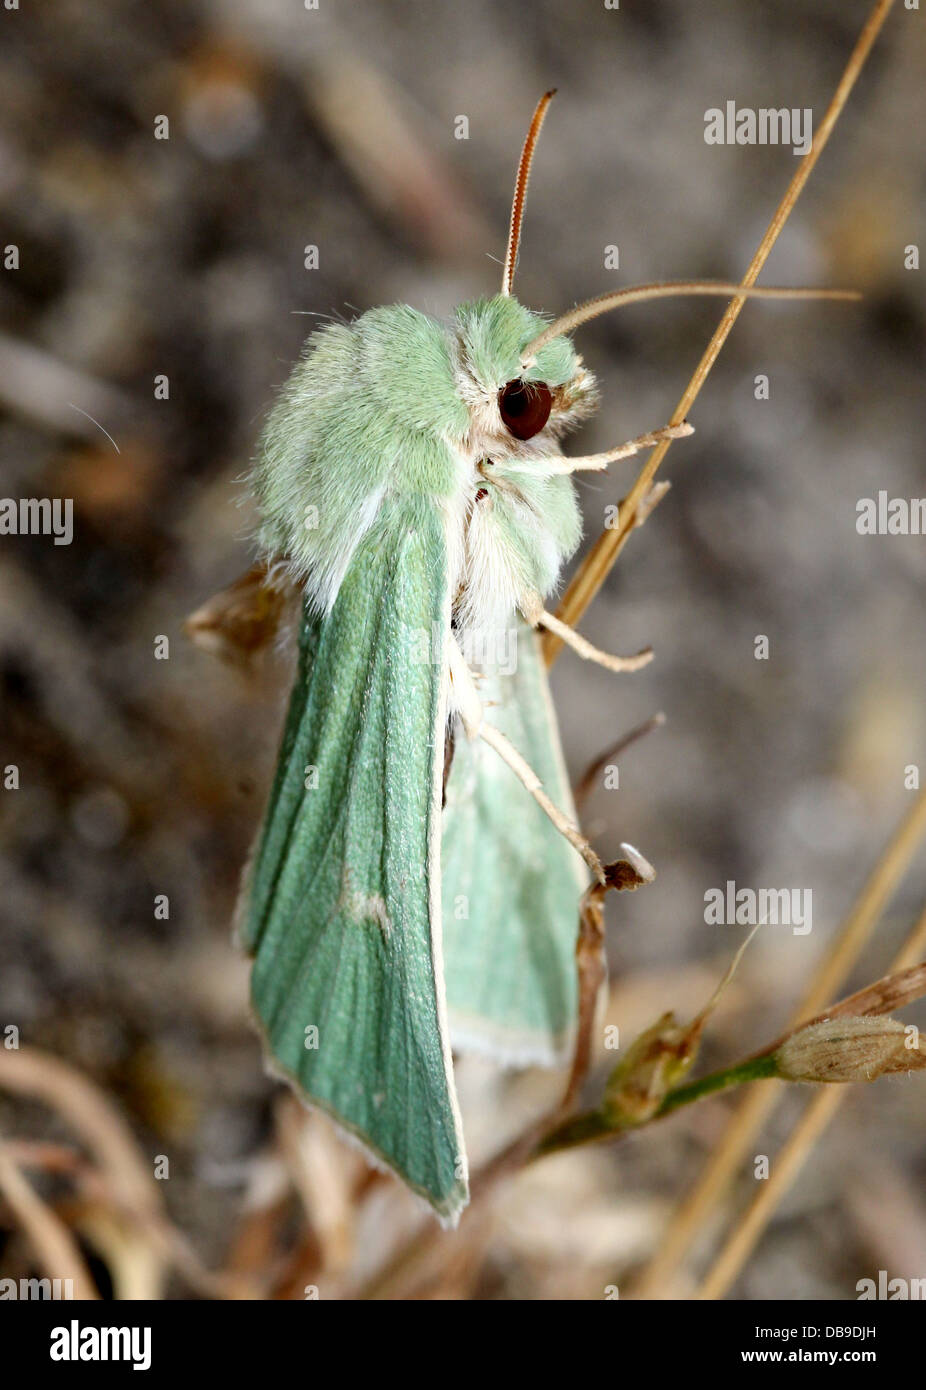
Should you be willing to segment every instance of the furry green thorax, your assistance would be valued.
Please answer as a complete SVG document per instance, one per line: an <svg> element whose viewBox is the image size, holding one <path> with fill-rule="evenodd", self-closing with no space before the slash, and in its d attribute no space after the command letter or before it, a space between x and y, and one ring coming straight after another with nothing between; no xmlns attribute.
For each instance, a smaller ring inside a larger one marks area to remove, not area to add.
<svg viewBox="0 0 926 1390"><path fill-rule="evenodd" d="M311 335L266 424L252 481L261 512L260 543L266 557L284 557L314 609L329 610L359 543L423 506L438 506L444 514L451 578L464 588L475 503L491 493L492 506L480 508L477 546L494 551L469 555L491 591L470 594L468 609L473 622L483 606L500 618L525 588L547 594L579 539L579 515L571 479L544 471L543 460L559 455L558 436L594 408L594 383L567 337L546 344L528 371L521 371L521 351L546 324L512 297L498 296L461 305L447 326L403 304L372 309L350 325L333 324ZM527 442L513 439L499 415L498 394L505 384L517 378L546 384L554 397L549 423ZM521 465L516 490L501 480L506 462ZM479 470L488 458L499 468L498 487L486 482Z"/></svg>

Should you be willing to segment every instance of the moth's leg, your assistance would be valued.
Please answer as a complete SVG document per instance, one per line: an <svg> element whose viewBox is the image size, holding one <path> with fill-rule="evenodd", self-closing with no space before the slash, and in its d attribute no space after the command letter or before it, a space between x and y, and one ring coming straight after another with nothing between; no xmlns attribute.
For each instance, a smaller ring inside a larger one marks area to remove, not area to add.
<svg viewBox="0 0 926 1390"><path fill-rule="evenodd" d="M603 866L588 841L565 814L553 803L544 790L540 779L523 757L504 735L493 725L483 722L479 730L479 736L495 750L519 779L556 828L581 855L600 883L606 882Z"/></svg>
<svg viewBox="0 0 926 1390"><path fill-rule="evenodd" d="M471 672L465 661L455 638L451 635L448 646L450 674L455 706L468 738L479 737L493 748L519 779L556 828L580 854L599 882L605 884L605 878L603 866L588 841L569 818L555 804L544 791L541 780L523 757L500 730L485 721L483 707Z"/></svg>
<svg viewBox="0 0 926 1390"><path fill-rule="evenodd" d="M667 425L641 435L614 448L598 454L570 458L562 457L542 460L544 473L566 474L578 471L593 470L603 470L611 463L634 455L646 448L654 446L662 442L687 437L695 431L692 425L685 421L676 425Z"/></svg>
<svg viewBox="0 0 926 1390"><path fill-rule="evenodd" d="M526 621L534 628L541 627L556 635L582 658L596 663L614 672L637 671L652 660L653 652L649 647L632 656L623 657L606 653L597 648L566 623L544 609L541 599L535 593L522 596L519 606Z"/></svg>

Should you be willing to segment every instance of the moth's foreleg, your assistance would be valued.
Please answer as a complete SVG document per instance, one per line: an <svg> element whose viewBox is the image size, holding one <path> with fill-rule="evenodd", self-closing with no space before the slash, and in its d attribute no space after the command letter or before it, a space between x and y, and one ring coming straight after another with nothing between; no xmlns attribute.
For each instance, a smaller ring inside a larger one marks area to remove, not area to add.
<svg viewBox="0 0 926 1390"><path fill-rule="evenodd" d="M686 421L676 425L668 425L643 434L612 449L597 454L572 458L561 457L542 460L545 473L568 474L575 472L603 470L611 463L634 455L646 448L654 446L662 442L687 437L695 431L693 427Z"/></svg>
<svg viewBox="0 0 926 1390"><path fill-rule="evenodd" d="M454 706L469 738L480 737L496 752L519 779L556 828L578 852L601 884L606 883L603 865L589 843L569 817L547 795L540 779L523 757L500 730L486 722L482 705L473 676L455 639L451 637L448 646L449 664Z"/></svg>
<svg viewBox="0 0 926 1390"><path fill-rule="evenodd" d="M544 628L557 636L583 659L592 661L614 672L636 671L647 665L653 658L652 648L647 648L632 656L624 657L606 653L597 648L570 626L545 610L538 595L532 594L523 597L519 605L526 621L534 628Z"/></svg>

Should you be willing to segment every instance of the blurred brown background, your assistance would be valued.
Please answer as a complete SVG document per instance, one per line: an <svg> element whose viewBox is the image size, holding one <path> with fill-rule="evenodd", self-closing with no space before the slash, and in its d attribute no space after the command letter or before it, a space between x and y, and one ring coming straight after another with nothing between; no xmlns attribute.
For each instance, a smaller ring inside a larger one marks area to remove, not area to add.
<svg viewBox="0 0 926 1390"><path fill-rule="evenodd" d="M294 0L48 4L1 12L0 244L19 247L19 265L0 278L0 494L74 498L75 542L5 536L0 543L1 764L20 767L20 790L0 796L3 869L0 1023L94 1079L130 1124L146 1164L169 1155L166 1210L208 1266L258 1271L278 1295L371 1267L412 1218L387 1182L364 1183L318 1127L305 1129L264 1074L246 1015L246 972L228 937L236 884L272 767L287 676L282 659L247 677L194 650L181 632L184 616L247 566L253 517L241 484L265 410L314 322L399 300L444 317L459 300L496 291L519 145L538 94L559 86L534 166L516 293L548 312L622 283L693 276L739 278L795 166L790 148L707 146L703 113L715 105L812 107L819 121L868 9L863 0L633 3L365 0L307 10ZM761 932L711 1029L703 1062L719 1065L775 1036L913 793L903 785L908 764L926 773L924 538L856 535L858 498L923 494L922 272L904 269L904 247L924 239L923 14L897 8L763 276L764 283L858 286L862 304L748 305L692 414L697 436L672 448L665 469L673 490L624 553L582 630L611 651L653 644L658 657L642 675L616 678L563 655L553 680L574 778L612 739L661 708L668 722L622 758L620 791L595 793L585 820L603 851L628 838L657 865L658 882L613 909L611 1016L627 1039L669 1007L688 1017L708 996L742 933L703 923L704 890L725 884L813 889L812 933ZM882 1082L850 1095L734 1290L739 1297L850 1298L864 1275L926 1276L924 1080ZM486 1253L446 1293L482 1297L595 1298L643 1259L722 1128L726 1103L716 1100L620 1146L540 1164L511 1188ZM640 306L580 329L580 348L602 384L602 410L571 451L600 450L666 421L723 307L691 301ZM191 1294L183 1275L143 1272L96 1196L50 1163L33 1178L80 1238L102 1287ZM473 1146L490 1151L544 1084L528 1074L506 1084L473 1067L461 1079ZM881 975L919 909L926 889L926 854L920 851L853 983ZM2 1133L67 1148L75 1136L54 1109L0 1095ZM591 539L635 473L626 463L581 486ZM35 1270L29 1247L0 1210L0 1274ZM778 1112L757 1151L774 1154L802 1095ZM770 660L753 658L756 635L769 636ZM319 246L319 270L303 268L306 245ZM606 246L619 246L620 270L604 269ZM754 399L758 373L769 376L770 400ZM155 919L156 895L169 896L169 920ZM169 660L154 659L157 636L169 637ZM754 1193L751 1163L735 1200Z"/></svg>

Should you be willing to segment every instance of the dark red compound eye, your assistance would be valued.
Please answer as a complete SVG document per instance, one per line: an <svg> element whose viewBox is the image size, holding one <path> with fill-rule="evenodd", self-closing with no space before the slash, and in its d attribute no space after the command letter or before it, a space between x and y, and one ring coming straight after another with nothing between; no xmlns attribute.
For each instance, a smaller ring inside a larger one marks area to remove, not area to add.
<svg viewBox="0 0 926 1390"><path fill-rule="evenodd" d="M544 382L530 382L515 378L499 389L498 400L501 417L511 435L520 440L527 440L540 432L546 424L550 414L552 399L550 390Z"/></svg>

